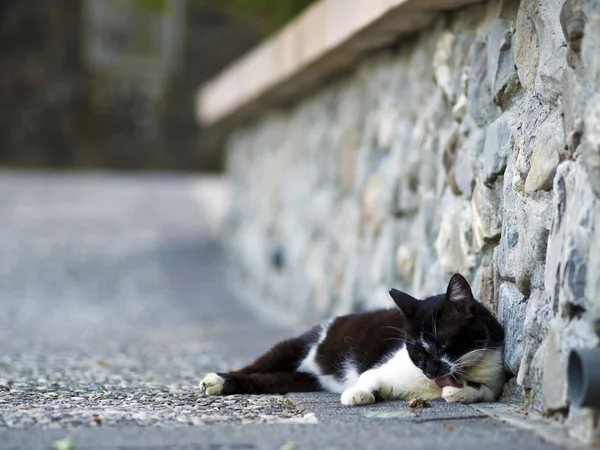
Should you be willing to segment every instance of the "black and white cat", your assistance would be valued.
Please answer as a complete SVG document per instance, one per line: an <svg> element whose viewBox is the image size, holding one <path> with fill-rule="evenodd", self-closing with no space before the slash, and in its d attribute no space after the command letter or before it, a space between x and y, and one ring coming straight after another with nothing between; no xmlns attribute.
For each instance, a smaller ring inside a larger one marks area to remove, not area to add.
<svg viewBox="0 0 600 450"><path fill-rule="evenodd" d="M486 308L474 299L468 282L458 273L450 279L446 293L420 300L394 289L389 292L398 308L340 316L295 338L281 342L251 364L237 371L207 374L200 384L201 390L207 395L262 394L327 390L341 394L341 402L345 405L360 405L373 403L381 399L443 398L448 402L472 403L482 401L494 401L499 395L505 380L502 356L503 352L504 332L500 324Z"/></svg>

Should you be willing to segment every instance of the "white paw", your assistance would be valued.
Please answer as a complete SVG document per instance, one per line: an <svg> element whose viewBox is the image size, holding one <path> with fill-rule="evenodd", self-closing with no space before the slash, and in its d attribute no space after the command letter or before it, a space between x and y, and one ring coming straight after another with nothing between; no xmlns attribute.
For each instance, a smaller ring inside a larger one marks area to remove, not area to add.
<svg viewBox="0 0 600 450"><path fill-rule="evenodd" d="M345 389L341 397L341 402L343 405L352 406L363 405L375 403L375 396L370 392L366 390L355 387Z"/></svg>
<svg viewBox="0 0 600 450"><path fill-rule="evenodd" d="M473 388L469 387L458 388L453 386L446 386L442 388L442 398L448 402L471 403L477 401L477 393Z"/></svg>
<svg viewBox="0 0 600 450"><path fill-rule="evenodd" d="M201 391L207 395L218 395L222 394L224 382L224 379L216 373L211 373L206 375L200 383L200 387Z"/></svg>

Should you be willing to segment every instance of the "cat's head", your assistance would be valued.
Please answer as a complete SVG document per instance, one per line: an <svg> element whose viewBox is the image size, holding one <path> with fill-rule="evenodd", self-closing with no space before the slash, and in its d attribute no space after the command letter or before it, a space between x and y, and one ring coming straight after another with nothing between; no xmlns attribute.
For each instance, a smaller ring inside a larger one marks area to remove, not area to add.
<svg viewBox="0 0 600 450"><path fill-rule="evenodd" d="M402 332L411 361L430 379L435 380L439 387L450 385L458 387L462 386L462 376L475 364L479 361L487 349L497 344L498 336L491 335L489 327L490 320L495 323L493 316L475 300L468 282L461 274L454 274L449 282L446 293L422 300L418 300L407 294L393 288L389 293L406 318L406 323Z"/></svg>

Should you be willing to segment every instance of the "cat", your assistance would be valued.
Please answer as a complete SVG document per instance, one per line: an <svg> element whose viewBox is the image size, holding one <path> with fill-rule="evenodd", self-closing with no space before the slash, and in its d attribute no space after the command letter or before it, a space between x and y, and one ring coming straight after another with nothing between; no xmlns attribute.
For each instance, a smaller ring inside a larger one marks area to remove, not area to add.
<svg viewBox="0 0 600 450"><path fill-rule="evenodd" d="M446 292L420 301L394 288L389 292L398 308L379 310L336 317L324 325L315 327L298 337L280 342L251 364L239 370L222 373L210 373L200 382L200 388L206 395L256 394L277 394L326 390L341 394L341 403L345 405L364 405L387 399L444 399L448 402L470 403L497 400L505 381L503 361L504 329L485 306L475 300L467 280L457 272L450 280Z"/></svg>

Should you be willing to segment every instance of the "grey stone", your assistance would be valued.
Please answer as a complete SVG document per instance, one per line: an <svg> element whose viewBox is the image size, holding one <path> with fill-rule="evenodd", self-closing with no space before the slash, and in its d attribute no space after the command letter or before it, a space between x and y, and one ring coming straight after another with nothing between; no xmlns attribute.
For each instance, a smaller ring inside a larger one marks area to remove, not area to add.
<svg viewBox="0 0 600 450"><path fill-rule="evenodd" d="M472 31L460 32L462 31L444 30L437 39L435 52L432 59L435 81L451 104L455 105L458 103L464 89L463 84L463 71L468 54L473 41L473 35Z"/></svg>
<svg viewBox="0 0 600 450"><path fill-rule="evenodd" d="M556 195L553 208L553 224L548 244L548 251L546 275L546 287L553 299L553 302L558 304L561 315L566 318L579 316L582 312L592 308L596 295L587 296L590 292L586 287L586 281L588 277L588 263L590 259L590 250L594 237L593 233L595 216L593 212L597 207L597 201L586 178L584 169L577 163L569 162L560 166L557 172L555 186Z"/></svg>
<svg viewBox="0 0 600 450"><path fill-rule="evenodd" d="M556 118L556 120L547 120L541 127L537 135L533 144L533 152L530 163L530 168L525 181L524 189L526 194L532 194L539 190L551 190L556 169L560 160L560 154L563 146L561 124L560 119Z"/></svg>
<svg viewBox="0 0 600 450"><path fill-rule="evenodd" d="M487 45L487 52L488 72L490 75L492 94L494 102L504 109L508 106L514 96L519 90L520 85L514 61L512 41L512 32L507 27L506 22L502 19L496 19L492 24L488 38Z"/></svg>
<svg viewBox="0 0 600 450"><path fill-rule="evenodd" d="M382 226L384 221L390 214L392 209L393 191L387 184L385 179L382 174L375 173L369 178L365 187L363 198L363 208L366 221L373 231L378 232Z"/></svg>
<svg viewBox="0 0 600 450"><path fill-rule="evenodd" d="M534 84L539 64L539 45L537 32L533 18L532 6L537 3L529 1L525 1L520 3L517 19L516 29L514 37L514 57L518 75L521 85L526 89L530 89Z"/></svg>
<svg viewBox="0 0 600 450"><path fill-rule="evenodd" d="M566 60L566 47L559 20L560 11L562 4L562 0L549 0L544 2L526 1L520 4L517 20L517 27L515 35L515 59L520 82L527 89L534 88L537 94L549 102L556 103L562 91L562 74Z"/></svg>
<svg viewBox="0 0 600 450"><path fill-rule="evenodd" d="M549 236L546 255L545 276L545 290L549 295L551 300L553 311L557 314L559 307L559 296L563 270L563 227L562 229L563 218L566 210L567 194L567 185L571 179L570 175L574 168L574 163L569 160L559 165L554 181L554 185L553 189L554 193L552 211L552 225Z"/></svg>
<svg viewBox="0 0 600 450"><path fill-rule="evenodd" d="M525 296L529 296L531 290L537 288L542 289L544 286L544 279L546 254L549 231L550 214L551 214L550 202L544 204L536 205L535 209L528 206L528 211L523 215L518 227L519 239L516 250L516 255L515 282L519 289Z"/></svg>
<svg viewBox="0 0 600 450"><path fill-rule="evenodd" d="M546 357L544 363L542 389L542 393L546 411L552 412L565 410L569 405L566 374L566 361L565 357L561 352L559 344L564 326L562 321L558 319L553 319L549 325L548 333L545 340L546 350Z"/></svg>
<svg viewBox="0 0 600 450"><path fill-rule="evenodd" d="M477 181L473 194L472 201L473 227L474 245L475 249L481 250L487 241L499 239L502 229L502 203L503 179L498 179L494 188L491 189L485 185L481 181Z"/></svg>
<svg viewBox="0 0 600 450"><path fill-rule="evenodd" d="M462 192L457 180L456 168L458 153L460 149L459 132L458 127L456 126L448 133L442 137L442 154L443 160L442 160L446 175L447 183L450 187L455 195L461 195ZM472 172L470 175L470 179L472 179Z"/></svg>
<svg viewBox="0 0 600 450"><path fill-rule="evenodd" d="M589 445L594 444L598 442L598 436L596 426L598 422L599 418L598 412L594 410L585 408L585 409L574 407L570 409L567 423L569 426L569 433L571 437Z"/></svg>
<svg viewBox="0 0 600 450"><path fill-rule="evenodd" d="M517 383L516 377L511 377L505 384L501 395L498 401L502 403L522 403L525 397L525 392L524 388Z"/></svg>
<svg viewBox="0 0 600 450"><path fill-rule="evenodd" d="M493 254L494 255L490 264L483 267L482 266L481 277L480 300L493 314L497 316L498 310L498 301L500 280L497 268L497 248L495 248Z"/></svg>
<svg viewBox="0 0 600 450"><path fill-rule="evenodd" d="M586 287L587 271L587 254L582 254L583 249L579 248L572 239L567 246L566 257L563 264L564 269L563 290L564 296L563 301L566 305L569 311L569 315L574 315L579 313L580 309L573 311L573 307L580 308L585 308L586 304L584 295Z"/></svg>
<svg viewBox="0 0 600 450"><path fill-rule="evenodd" d="M396 266L399 274L402 278L408 282L412 282L416 261L415 262L416 253L415 249L411 246L407 244L401 244L396 250Z"/></svg>
<svg viewBox="0 0 600 450"><path fill-rule="evenodd" d="M504 175L503 186L503 201L502 232L499 246L498 247L498 270L501 278L515 281L517 260L518 256L517 250L521 239L520 232L520 224L523 219L524 207L515 190L512 183L513 173L512 167L509 167Z"/></svg>
<svg viewBox="0 0 600 450"><path fill-rule="evenodd" d="M594 323L594 327L597 335L600 336L600 302L598 299L600 295L600 258L590 257L587 263L587 278L585 282L585 288L584 297L590 300L587 306L590 318ZM591 218L590 222L591 232L590 236L589 255L596 255L600 254L600 211L595 211Z"/></svg>
<svg viewBox="0 0 600 450"><path fill-rule="evenodd" d="M467 61L468 71L468 81L466 93L467 101L467 111L470 116L478 126L483 127L497 118L500 114L500 109L494 104L492 96L491 87L488 71L488 54L486 50L486 43L483 41L475 41L471 47Z"/></svg>
<svg viewBox="0 0 600 450"><path fill-rule="evenodd" d="M493 184L495 180L499 175L503 174L506 167L506 161L507 157L513 150L514 142L512 133L510 127L509 116L505 113L487 127L483 151L482 166L481 172L483 181L489 185Z"/></svg>
<svg viewBox="0 0 600 450"><path fill-rule="evenodd" d="M563 71L566 66L567 52L567 48L564 36L562 32L560 21L560 12L563 4L563 0L549 0L539 4L539 13L536 17L536 25L539 34L540 50L540 62L536 82L536 92L547 101L555 103L559 100L562 94L562 83Z"/></svg>
<svg viewBox="0 0 600 450"><path fill-rule="evenodd" d="M584 116L585 118L584 122L585 132L582 143L582 161L585 167L592 189L595 193L596 197L600 199L600 92L593 95L588 101ZM599 78L600 76L600 63L599 65ZM598 29L600 33L600 25Z"/></svg>
<svg viewBox="0 0 600 450"><path fill-rule="evenodd" d="M560 22L568 47L567 61L570 67L575 68L580 60L581 54L581 43L584 33L584 17L582 0L566 0L561 9L560 16Z"/></svg>
<svg viewBox="0 0 600 450"><path fill-rule="evenodd" d="M597 93L600 86L600 62L597 57L595 50L600 42L600 9L598 4L593 1L586 1L586 8L591 11L586 12L585 25L585 36L582 42L582 46L581 55L584 68L584 72L579 74L589 83L588 89L590 94Z"/></svg>
<svg viewBox="0 0 600 450"><path fill-rule="evenodd" d="M528 389L541 386L543 375L543 365L546 358L546 346L541 344L543 338L547 333L548 325L553 315L548 299L543 290L537 289L532 292L527 301L527 309L524 321L522 339L521 361L517 377L517 382L522 386ZM534 405L539 406L543 403L542 396L537 389L533 394Z"/></svg>
<svg viewBox="0 0 600 450"><path fill-rule="evenodd" d="M467 145L460 147L456 156L456 161L454 167L454 176L456 184L458 188L458 192L462 194L466 199L470 199L472 195L474 182L473 161L469 147Z"/></svg>
<svg viewBox="0 0 600 450"><path fill-rule="evenodd" d="M441 219L440 230L435 242L435 246L437 254L437 258L444 272L450 274L458 271L462 273L467 273L474 263L474 257L471 250L472 232L470 205L465 200L455 197L447 191L445 195L446 208Z"/></svg>
<svg viewBox="0 0 600 450"><path fill-rule="evenodd" d="M391 285L395 265L395 261L393 249L397 246L395 239L395 230L393 222L387 221L379 234L375 243L370 263L372 274L371 279L379 285Z"/></svg>
<svg viewBox="0 0 600 450"><path fill-rule="evenodd" d="M509 282L502 282L499 287L498 304L498 319L503 326L505 331L505 365L507 370L516 375L519 370L522 354L523 330L527 307L526 298L522 295L514 284Z"/></svg>
<svg viewBox="0 0 600 450"><path fill-rule="evenodd" d="M573 70L568 68L564 71L563 78L563 95L561 105L562 118L563 116L564 147L561 153L562 160L569 155L573 155L580 143L583 132L583 107L580 100L582 96L582 89L581 82Z"/></svg>

